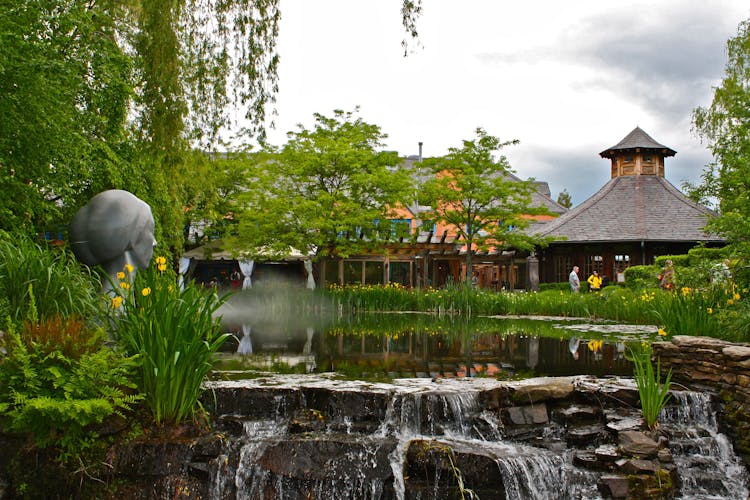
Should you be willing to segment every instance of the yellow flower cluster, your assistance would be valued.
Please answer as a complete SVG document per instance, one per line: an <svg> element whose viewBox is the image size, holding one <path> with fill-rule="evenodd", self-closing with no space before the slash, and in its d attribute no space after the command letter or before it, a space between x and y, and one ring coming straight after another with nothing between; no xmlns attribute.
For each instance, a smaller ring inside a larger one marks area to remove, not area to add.
<svg viewBox="0 0 750 500"><path fill-rule="evenodd" d="M659 328L657 332L658 335L664 337L662 336L667 336L668 334L663 328Z"/></svg>
<svg viewBox="0 0 750 500"><path fill-rule="evenodd" d="M164 272L166 269L166 258L162 256L159 256L155 258L155 262L157 266L157 270L160 272Z"/></svg>
<svg viewBox="0 0 750 500"><path fill-rule="evenodd" d="M604 342L603 340L590 340L587 345L588 349L593 352L597 352L601 350L603 346Z"/></svg>

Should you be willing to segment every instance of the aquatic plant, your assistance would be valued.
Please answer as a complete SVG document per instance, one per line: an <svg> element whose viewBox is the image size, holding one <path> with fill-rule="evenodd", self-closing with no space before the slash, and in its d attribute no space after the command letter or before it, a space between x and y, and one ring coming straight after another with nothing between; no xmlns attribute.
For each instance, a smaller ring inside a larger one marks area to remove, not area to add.
<svg viewBox="0 0 750 500"><path fill-rule="evenodd" d="M641 343L638 348L630 347L629 351L633 362L634 376L638 390L644 422L650 429L654 429L658 421L659 414L670 398L669 392L671 380L672 370L668 372L662 385L661 380L660 361L657 357L655 371L651 359L652 349L648 343Z"/></svg>
<svg viewBox="0 0 750 500"><path fill-rule="evenodd" d="M138 387L145 395L145 401L157 424L177 424L194 416L202 383L212 368L212 357L229 335L220 333L220 319L212 316L227 298L218 298L215 292L201 289L189 282L180 290L176 275L167 269L165 264L158 256L150 268L137 274L132 286L128 286L128 275L115 288L117 294L109 299L113 312L112 318L115 338L128 354L139 356Z"/></svg>

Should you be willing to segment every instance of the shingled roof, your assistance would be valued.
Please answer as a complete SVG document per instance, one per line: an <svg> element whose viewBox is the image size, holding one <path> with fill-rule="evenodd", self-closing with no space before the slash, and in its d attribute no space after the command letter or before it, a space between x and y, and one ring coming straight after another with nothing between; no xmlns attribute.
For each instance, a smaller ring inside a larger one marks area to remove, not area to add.
<svg viewBox="0 0 750 500"><path fill-rule="evenodd" d="M629 150L634 150L638 149L659 151L663 156L667 157L674 156L677 152L657 142L639 127L637 127L632 131L616 145L606 149L599 154L604 158L611 158L617 154Z"/></svg>
<svg viewBox="0 0 750 500"><path fill-rule="evenodd" d="M718 236L707 234L703 229L713 212L689 199L663 177L647 175L614 177L589 199L550 222L529 228L529 231L541 236L562 237L568 242L663 241L677 242L690 241L720 242L724 240Z"/></svg>

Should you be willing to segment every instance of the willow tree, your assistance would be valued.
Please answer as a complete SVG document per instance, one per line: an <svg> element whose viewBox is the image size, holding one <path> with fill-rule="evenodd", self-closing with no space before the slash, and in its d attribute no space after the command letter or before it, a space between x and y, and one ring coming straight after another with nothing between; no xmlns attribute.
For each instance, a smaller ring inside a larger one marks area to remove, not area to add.
<svg viewBox="0 0 750 500"><path fill-rule="evenodd" d="M494 156L503 148L518 142L514 141L504 142L478 127L475 140L464 140L461 148L449 148L449 153L442 157L425 160L423 164L431 169L433 176L424 184L420 194L420 203L426 203L431 208L421 214L424 219L449 226L467 247L465 262L466 268L464 279L471 277L474 252L479 250L512 248L522 250L532 250L543 241L527 234L522 230L529 225L529 215L547 213L545 208L531 206L531 195L535 188L532 180L524 181L514 176L506 156Z"/></svg>
<svg viewBox="0 0 750 500"><path fill-rule="evenodd" d="M122 18L123 10L109 2L73 2L56 0L0 1L0 193L0 229L37 232L67 218L80 200L127 177L128 166L121 160L123 147L126 142L126 117L132 90L132 61L117 41L117 20Z"/></svg>
<svg viewBox="0 0 750 500"><path fill-rule="evenodd" d="M190 150L216 150L222 131L238 129L231 118L238 107L244 110L242 134L263 138L266 111L273 103L278 87L279 56L276 47L280 19L279 0L103 0L79 2L64 0L5 0L0 3L0 186L4 195L0 203L0 227L40 228L53 221L65 221L66 214L84 203L95 191L114 187L132 190L155 208L162 244L178 248L181 241L184 207L194 205L182 183L195 178L204 165ZM416 36L415 22L421 10L421 2L403 0L402 19L408 36Z"/></svg>
<svg viewBox="0 0 750 500"><path fill-rule="evenodd" d="M139 86L138 101L140 131L148 158L157 163L164 178L168 204L190 204L180 199L174 180L192 174L189 168L185 172L184 153L188 145L203 150L212 150L218 145L222 131L237 130L240 135L266 139L264 130L268 108L273 105L278 88L278 68L280 59L276 45L281 17L279 0L138 0L133 7L137 25L132 38L138 61ZM421 0L403 0L401 11L402 21L408 37L417 38L416 22L421 12ZM241 129L233 118L235 109L244 110ZM178 228L175 220L170 232L176 232Z"/></svg>

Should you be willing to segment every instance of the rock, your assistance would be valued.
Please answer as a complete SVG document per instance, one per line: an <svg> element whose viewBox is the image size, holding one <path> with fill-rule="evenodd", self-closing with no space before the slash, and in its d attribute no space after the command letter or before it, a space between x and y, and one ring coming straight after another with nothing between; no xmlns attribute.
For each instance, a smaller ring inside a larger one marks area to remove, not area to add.
<svg viewBox="0 0 750 500"><path fill-rule="evenodd" d="M512 407L507 409L507 412L509 423L516 425L526 425L546 423L548 421L547 406L543 403L533 405L520 407Z"/></svg>
<svg viewBox="0 0 750 500"><path fill-rule="evenodd" d="M615 462L615 463L620 471L626 474L653 474L659 467L653 460L629 459L621 459Z"/></svg>
<svg viewBox="0 0 750 500"><path fill-rule="evenodd" d="M750 346L737 345L733 345L722 349L722 354L732 361L741 362L746 360L750 360Z"/></svg>
<svg viewBox="0 0 750 500"><path fill-rule="evenodd" d="M627 456L633 456L643 458L651 458L656 457L659 447L658 443L643 433L638 431L623 431L618 434L620 448L623 454Z"/></svg>
<svg viewBox="0 0 750 500"><path fill-rule="evenodd" d="M602 475L598 483L599 489L603 495L616 499L628 498L629 482L627 477L619 475Z"/></svg>
<svg viewBox="0 0 750 500"><path fill-rule="evenodd" d="M598 420L601 415L601 408L597 406L583 406L576 405L557 409L552 411L553 419L567 425L571 422L588 422Z"/></svg>
<svg viewBox="0 0 750 500"><path fill-rule="evenodd" d="M565 437L568 444L576 446L597 445L608 440L610 436L602 424L594 424L592 425L569 428L568 429Z"/></svg>
<svg viewBox="0 0 750 500"><path fill-rule="evenodd" d="M570 397L574 391L574 377L558 377L554 378L541 378L529 379L521 381L515 386L516 391L512 393L512 400L518 403L537 403L535 402L551 399L562 399Z"/></svg>

